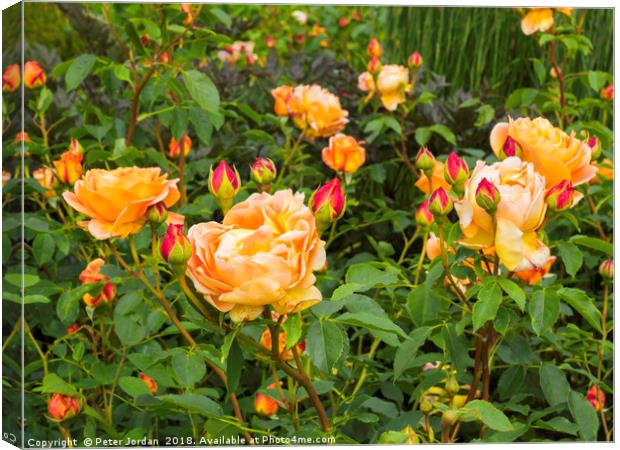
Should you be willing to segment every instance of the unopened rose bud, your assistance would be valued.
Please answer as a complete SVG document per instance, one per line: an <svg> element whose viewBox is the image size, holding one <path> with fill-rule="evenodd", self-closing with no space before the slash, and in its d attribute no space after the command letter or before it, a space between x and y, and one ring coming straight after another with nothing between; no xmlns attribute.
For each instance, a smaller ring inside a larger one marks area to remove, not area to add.
<svg viewBox="0 0 620 450"><path fill-rule="evenodd" d="M299 45L303 44L305 39L303 34L300 33L296 35L295 40Z"/></svg>
<svg viewBox="0 0 620 450"><path fill-rule="evenodd" d="M32 89L42 86L46 83L46 76L45 72L37 61L29 61L25 63L24 70L24 83L27 88Z"/></svg>
<svg viewBox="0 0 620 450"><path fill-rule="evenodd" d="M70 145L68 150L81 155L82 154L84 153L84 149L80 142L76 139L72 138L70 142Z"/></svg>
<svg viewBox="0 0 620 450"><path fill-rule="evenodd" d="M448 394L449 397L452 397L459 392L460 388L460 387L456 378L454 374L450 374L447 379L445 385L445 389Z"/></svg>
<svg viewBox="0 0 620 450"><path fill-rule="evenodd" d="M67 330L67 334L70 335L75 333L80 327L81 326L77 323L72 324Z"/></svg>
<svg viewBox="0 0 620 450"><path fill-rule="evenodd" d="M480 181L476 190L476 203L483 209L492 215L494 213L499 203L501 198L500 193L496 186L491 182L485 178L481 178L483 179Z"/></svg>
<svg viewBox="0 0 620 450"><path fill-rule="evenodd" d="M158 390L156 382L151 378L142 372L139 376L139 377L147 386L151 391L151 392L154 396L156 394Z"/></svg>
<svg viewBox="0 0 620 450"><path fill-rule="evenodd" d="M51 418L56 421L62 421L73 417L79 413L80 409L80 404L77 398L59 393L54 393L50 398L48 402L48 413Z"/></svg>
<svg viewBox="0 0 620 450"><path fill-rule="evenodd" d="M266 46L269 48L273 48L275 45L275 39L272 37L274 36L268 36L266 39Z"/></svg>
<svg viewBox="0 0 620 450"><path fill-rule="evenodd" d="M20 66L17 64L12 64L7 66L2 76L2 88L3 92L12 92L18 89L21 80L20 71Z"/></svg>
<svg viewBox="0 0 620 450"><path fill-rule="evenodd" d="M180 155L182 149L186 157L191 150L192 142L189 136L185 133L178 141L172 136L169 145L169 154L170 158L178 158Z"/></svg>
<svg viewBox="0 0 620 450"><path fill-rule="evenodd" d="M561 72L558 67L557 71L555 68L556 67L551 67L549 74L552 78L556 79L558 77L558 73L562 73Z"/></svg>
<svg viewBox="0 0 620 450"><path fill-rule="evenodd" d="M278 403L271 397L261 393L257 393L255 399L254 403L255 411L259 414L270 417L276 414L279 408Z"/></svg>
<svg viewBox="0 0 620 450"><path fill-rule="evenodd" d="M448 157L445 165L444 166L444 177L447 182L454 187L462 186L469 177L469 169L465 161L454 152L452 152Z"/></svg>
<svg viewBox="0 0 620 450"><path fill-rule="evenodd" d="M164 52L160 55L159 60L160 62L164 64L167 64L169 61L169 56L167 52Z"/></svg>
<svg viewBox="0 0 620 450"><path fill-rule="evenodd" d="M183 232L183 224L169 224L166 233L162 239L160 247L160 251L162 258L170 264L176 274L183 274L185 271L186 263L191 257L193 252L191 244Z"/></svg>
<svg viewBox="0 0 620 450"><path fill-rule="evenodd" d="M20 132L22 131L18 132L13 141L14 144L17 144L22 142L23 141L24 143L28 143L31 141L27 132Z"/></svg>
<svg viewBox="0 0 620 450"><path fill-rule="evenodd" d="M231 168L223 159L216 168L211 167L209 176L208 185L210 192L217 198L224 213L228 211L232 205L233 197L239 192L241 185L241 180L236 168Z"/></svg>
<svg viewBox="0 0 620 450"><path fill-rule="evenodd" d="M362 14L358 11L354 11L352 15L352 18L357 21L361 21L362 19Z"/></svg>
<svg viewBox="0 0 620 450"><path fill-rule="evenodd" d="M434 166L436 162L434 155L426 148L422 147L419 150L415 158L415 164L417 168L426 172L431 170Z"/></svg>
<svg viewBox="0 0 620 450"><path fill-rule="evenodd" d="M382 65L378 57L372 57L372 58L369 62L367 68L369 73L374 74L378 73L382 68Z"/></svg>
<svg viewBox="0 0 620 450"><path fill-rule="evenodd" d="M575 191L570 180L564 180L547 191L545 198L545 200L549 208L554 211L563 211L568 209L573 205L574 193Z"/></svg>
<svg viewBox="0 0 620 450"><path fill-rule="evenodd" d="M382 54L382 49L381 45L377 39L373 38L372 38L368 46L367 50L370 56L379 58Z"/></svg>
<svg viewBox="0 0 620 450"><path fill-rule="evenodd" d="M144 35L140 37L140 41L144 47L145 46L148 45L150 41L150 37L148 35Z"/></svg>
<svg viewBox="0 0 620 450"><path fill-rule="evenodd" d="M320 46L324 48L327 48L329 45L329 41L328 39L324 39L320 41Z"/></svg>
<svg viewBox="0 0 620 450"><path fill-rule="evenodd" d="M614 88L613 84L610 84L602 89L600 93L601 98L604 100L608 101L612 101L614 98Z"/></svg>
<svg viewBox="0 0 620 450"><path fill-rule="evenodd" d="M166 207L163 201L149 207L147 211L147 217L149 222L154 225L158 225L166 221L168 217L168 211Z"/></svg>
<svg viewBox="0 0 620 450"><path fill-rule="evenodd" d="M2 171L2 186L3 186L11 179L11 175L10 172L6 171Z"/></svg>
<svg viewBox="0 0 620 450"><path fill-rule="evenodd" d="M453 208L453 202L442 186L434 191L431 195L429 199L429 209L434 216L442 218L448 214Z"/></svg>
<svg viewBox="0 0 620 450"><path fill-rule="evenodd" d="M271 182L276 178L277 172L276 166L270 158L258 157L250 167L250 172L251 178L257 185L261 191L265 191L269 189Z"/></svg>
<svg viewBox="0 0 620 450"><path fill-rule="evenodd" d="M349 23L348 18L344 17L343 17L339 19L339 24L341 28L345 28L348 24Z"/></svg>
<svg viewBox="0 0 620 450"><path fill-rule="evenodd" d="M74 184L82 175L82 164L83 154L69 150L62 154L59 160L54 160L53 163L59 178L63 183L70 184Z"/></svg>
<svg viewBox="0 0 620 450"><path fill-rule="evenodd" d="M591 155L592 159L598 159L602 152L602 148L601 141L595 136L593 136L588 139L587 143L588 145L591 149Z"/></svg>
<svg viewBox="0 0 620 450"><path fill-rule="evenodd" d="M432 411L433 407L433 397L423 395L420 401L420 411L424 414L428 414Z"/></svg>
<svg viewBox="0 0 620 450"><path fill-rule="evenodd" d="M501 149L499 153L499 160L503 160L509 157L516 157L521 158L522 154L522 149L518 144L512 137L508 136Z"/></svg>
<svg viewBox="0 0 620 450"><path fill-rule="evenodd" d="M586 397L587 400L597 412L602 408L604 408L605 404L605 394L601 389L596 386L592 386L587 392Z"/></svg>
<svg viewBox="0 0 620 450"><path fill-rule="evenodd" d="M409 56L408 61L408 66L413 69L418 69L422 66L423 62L423 59L421 55L418 51L415 51Z"/></svg>
<svg viewBox="0 0 620 450"><path fill-rule="evenodd" d="M424 200L421 205L417 208L415 216L415 220L417 225L424 230L428 230L434 221L433 215L429 209L429 204L428 200Z"/></svg>
<svg viewBox="0 0 620 450"><path fill-rule="evenodd" d="M317 228L321 232L328 228L331 223L338 220L344 215L346 202L345 196L338 178L334 178L329 182L324 185L319 187L312 195L310 199L310 205L316 219Z"/></svg>
<svg viewBox="0 0 620 450"><path fill-rule="evenodd" d="M458 411L454 409L448 409L443 412L441 419L441 423L442 427L449 427L455 424L458 419Z"/></svg>
<svg viewBox="0 0 620 450"><path fill-rule="evenodd" d="M33 172L33 177L42 187L46 189L46 197L52 197L55 195L53 191L54 188L57 183L56 177L51 169L47 167L43 167L38 169Z"/></svg>
<svg viewBox="0 0 620 450"><path fill-rule="evenodd" d="M612 259L608 259L604 261L603 262L599 267L599 273L603 278L612 279L613 279L614 273L614 264Z"/></svg>

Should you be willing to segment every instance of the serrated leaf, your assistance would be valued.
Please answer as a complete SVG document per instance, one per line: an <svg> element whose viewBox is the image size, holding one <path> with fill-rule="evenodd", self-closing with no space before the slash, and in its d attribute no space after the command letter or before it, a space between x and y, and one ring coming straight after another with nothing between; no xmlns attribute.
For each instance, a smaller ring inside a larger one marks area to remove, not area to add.
<svg viewBox="0 0 620 450"><path fill-rule="evenodd" d="M472 315L473 330L476 331L488 321L494 320L502 300L502 294L498 284L494 281L487 281L480 290L478 294L478 300L474 305Z"/></svg>
<svg viewBox="0 0 620 450"><path fill-rule="evenodd" d="M298 343L302 336L302 322L299 314L289 314L287 319L282 325L283 330L287 336L285 341L287 350L291 348Z"/></svg>
<svg viewBox="0 0 620 450"><path fill-rule="evenodd" d="M187 353L175 355L172 360L172 368L176 377L184 387L190 387L202 379L202 378L206 373L206 368L205 363L201 356L197 354Z"/></svg>
<svg viewBox="0 0 620 450"><path fill-rule="evenodd" d="M530 315L532 326L536 334L540 336L543 333L549 330L556 321L559 315L560 307L560 298L556 293L548 289L542 289L534 292L528 306L528 311Z"/></svg>
<svg viewBox="0 0 620 450"><path fill-rule="evenodd" d="M601 320L598 309L596 307L593 300L583 291L573 288L560 288L557 292L561 299L567 303L576 311L594 328L602 333Z"/></svg>
<svg viewBox="0 0 620 450"><path fill-rule="evenodd" d="M570 238L570 242L572 242L578 245L586 247L605 253L610 256L613 256L613 244L606 241L600 239L582 235L577 235Z"/></svg>
<svg viewBox="0 0 620 450"><path fill-rule="evenodd" d="M65 80L67 91L70 91L78 87L81 82L83 81L93 68L96 62L96 56L92 54L82 54L73 61L65 74Z"/></svg>
<svg viewBox="0 0 620 450"><path fill-rule="evenodd" d="M332 322L321 320L317 320L309 327L306 338L307 345L306 350L312 361L315 366L324 372L329 373L334 366L342 356L345 350L345 345L347 337L343 329L338 325Z"/></svg>
<svg viewBox="0 0 620 450"><path fill-rule="evenodd" d="M181 411L185 414L188 412L195 412L207 416L220 417L224 415L223 411L220 405L206 396L186 392L180 395L176 394L163 395L156 397L181 408Z"/></svg>
<svg viewBox="0 0 620 450"><path fill-rule="evenodd" d="M219 94L217 89L209 77L205 74L195 70L191 70L186 72L183 76L184 83L194 101L205 111L215 113L219 111L220 99Z"/></svg>
<svg viewBox="0 0 620 450"><path fill-rule="evenodd" d="M365 328L370 330L373 329L393 333L402 337L406 336L402 329L391 321L388 317L382 317L374 314L363 312L351 313L347 312L333 319L336 321L353 326Z"/></svg>
<svg viewBox="0 0 620 450"><path fill-rule="evenodd" d="M584 396L574 391L570 391L568 398L568 402L569 410L578 427L578 431L581 438L586 441L596 441L598 433L599 423L597 413L590 403L584 398Z"/></svg>
<svg viewBox="0 0 620 450"><path fill-rule="evenodd" d="M398 347L394 358L394 378L395 380L401 376L404 371L411 367L411 364L418 355L417 352L419 348L426 340L432 330L430 327L420 327L411 332L407 339Z"/></svg>
<svg viewBox="0 0 620 450"><path fill-rule="evenodd" d="M524 292L522 288L516 283L511 280L504 278L498 277L497 280L503 291L512 299L516 302L521 311L525 310L526 297Z"/></svg>
<svg viewBox="0 0 620 450"><path fill-rule="evenodd" d="M128 394L133 397L137 397L141 395L150 395L151 391L144 381L139 378L129 376L119 377L119 387Z"/></svg>
<svg viewBox="0 0 620 450"><path fill-rule="evenodd" d="M581 267L583 263L583 255L577 246L569 242L561 241L558 244L558 251L564 265L568 274L574 277Z"/></svg>
<svg viewBox="0 0 620 450"><path fill-rule="evenodd" d="M509 419L502 412L489 402L482 400L474 400L466 404L467 410L473 411L480 420L491 429L502 432L512 431L514 428Z"/></svg>
<svg viewBox="0 0 620 450"><path fill-rule="evenodd" d="M567 401L570 390L570 386L567 381L564 372L554 365L546 363L541 366L539 370L539 375L540 385L546 400L551 407Z"/></svg>

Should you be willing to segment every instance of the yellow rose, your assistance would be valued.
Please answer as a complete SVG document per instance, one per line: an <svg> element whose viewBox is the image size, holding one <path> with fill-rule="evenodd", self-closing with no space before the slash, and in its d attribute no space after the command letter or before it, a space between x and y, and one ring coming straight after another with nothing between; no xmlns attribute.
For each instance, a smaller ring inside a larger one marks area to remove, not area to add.
<svg viewBox="0 0 620 450"><path fill-rule="evenodd" d="M329 137L337 133L343 129L348 121L348 111L342 109L338 97L318 85L301 85L295 87L289 102L289 110L294 122L298 128L305 130L306 135L311 139L318 137Z"/></svg>
<svg viewBox="0 0 620 450"><path fill-rule="evenodd" d="M515 120L509 119L509 123L499 123L493 129L490 136L490 143L495 154L499 155L508 137L512 138L522 150L522 159L533 164L538 172L544 176L547 188L551 188L564 180L570 180L574 186L586 183L595 176L597 168L590 164L592 151L589 145L575 137L574 132L569 135L560 129L555 127L546 119L541 116L535 119L521 118Z"/></svg>
<svg viewBox="0 0 620 450"><path fill-rule="evenodd" d="M233 321L251 320L261 314L265 305L271 304L279 314L293 313L310 307L323 299L321 293L316 287L313 272L324 267L326 259L323 241L319 237L312 212L304 203L304 196L300 193L293 194L292 190L281 190L272 195L265 193L255 193L246 200L236 205L226 213L222 224L214 222L196 224L189 229L188 238L194 248L194 254L188 262L187 273L196 288L210 304L220 311L229 313Z"/></svg>
<svg viewBox="0 0 620 450"><path fill-rule="evenodd" d="M460 226L464 236L460 244L473 249L489 249L494 248L500 259L510 271L520 271L543 267L549 259L550 253L548 248L538 239L537 230L542 226L546 212L545 193L545 181L543 176L536 172L534 166L515 157L510 157L501 162L489 165L479 160L465 186L464 197L454 205L460 220ZM494 218L476 203L476 189L483 178L496 186L500 194L500 199Z"/></svg>
<svg viewBox="0 0 620 450"><path fill-rule="evenodd" d="M399 104L405 101L405 93L410 92L411 86L409 83L409 72L406 67L397 65L384 65L378 76L376 86L381 98L383 105L388 111L395 111Z"/></svg>
<svg viewBox="0 0 620 450"><path fill-rule="evenodd" d="M521 27L524 34L530 35L538 31L544 32L553 26L554 21L553 18L553 11L549 8L531 8L529 12L524 16L521 22Z"/></svg>
<svg viewBox="0 0 620 450"><path fill-rule="evenodd" d="M67 191L62 194L66 202L76 210L90 217L90 220L80 222L79 225L86 229L97 239L106 239L116 237L126 237L139 231L147 221L147 211L149 207L163 201L167 208L173 205L180 199L180 194L176 186L178 180L168 180L166 174L160 174L160 167L150 168L126 167L113 170L94 169L87 171L83 178L75 183L74 192ZM180 216L169 212L169 220L178 221Z"/></svg>
<svg viewBox="0 0 620 450"><path fill-rule="evenodd" d="M322 158L325 164L337 172L353 173L358 170L365 161L365 149L362 147L363 141L358 142L355 138L342 134L338 134L330 138L329 145L322 150Z"/></svg>

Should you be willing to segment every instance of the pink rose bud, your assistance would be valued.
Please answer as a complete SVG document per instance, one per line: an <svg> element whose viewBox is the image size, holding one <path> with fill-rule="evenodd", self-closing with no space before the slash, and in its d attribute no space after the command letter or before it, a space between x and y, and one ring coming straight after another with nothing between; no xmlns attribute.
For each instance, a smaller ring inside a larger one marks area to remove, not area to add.
<svg viewBox="0 0 620 450"><path fill-rule="evenodd" d="M270 158L258 157L250 167L250 174L252 179L262 191L268 190L271 182L275 179L277 172L276 166Z"/></svg>
<svg viewBox="0 0 620 450"><path fill-rule="evenodd" d="M367 67L369 72L372 74L376 74L377 73L381 70L382 66L382 65L378 57L375 56L370 60Z"/></svg>
<svg viewBox="0 0 620 450"><path fill-rule="evenodd" d="M241 184L240 177L236 169L233 170L223 159L216 168L214 171L212 166L211 168L208 183L209 190L219 201L221 208L225 214L232 205L233 197L239 192Z"/></svg>
<svg viewBox="0 0 620 450"><path fill-rule="evenodd" d="M434 221L433 215L429 209L429 204L428 200L424 200L420 206L416 209L415 219L416 223L419 227L423 229L427 229L431 226Z"/></svg>
<svg viewBox="0 0 620 450"><path fill-rule="evenodd" d="M601 389L596 386L592 386L587 392L586 397L587 400L597 412L604 407L605 403L605 394Z"/></svg>
<svg viewBox="0 0 620 450"><path fill-rule="evenodd" d="M408 60L408 66L413 69L417 69L421 67L423 63L423 59L421 55L418 51L414 51L409 57Z"/></svg>
<svg viewBox="0 0 620 450"><path fill-rule="evenodd" d="M483 179L480 181L476 190L476 202L481 208L490 213L494 213L500 200L500 193L496 186L491 182L485 178L481 178Z"/></svg>
<svg viewBox="0 0 620 450"><path fill-rule="evenodd" d="M70 142L70 145L69 150L77 154L82 154L84 153L84 149L77 139L72 138Z"/></svg>
<svg viewBox="0 0 620 450"><path fill-rule="evenodd" d="M600 93L600 95L603 100L612 101L614 98L614 88L613 84L610 84L602 89Z"/></svg>
<svg viewBox="0 0 620 450"><path fill-rule="evenodd" d="M444 176L446 181L450 184L454 186L462 186L469 177L469 169L465 161L461 158L453 151L448 157L446 163L444 167Z"/></svg>
<svg viewBox="0 0 620 450"><path fill-rule="evenodd" d="M599 267L599 271L600 275L604 278L613 279L614 273L614 264L612 259L606 259Z"/></svg>
<svg viewBox="0 0 620 450"><path fill-rule="evenodd" d="M275 45L275 39L272 37L274 36L268 36L266 40L266 46L269 48L273 48Z"/></svg>
<svg viewBox="0 0 620 450"><path fill-rule="evenodd" d="M601 142L596 136L593 136L588 139L587 143L588 145L591 149L591 153L592 159L598 159L602 151L602 147Z"/></svg>
<svg viewBox="0 0 620 450"><path fill-rule="evenodd" d="M418 169L425 171L430 171L434 166L436 161L434 155L426 148L422 147L418 152L415 159L415 164Z"/></svg>
<svg viewBox="0 0 620 450"><path fill-rule="evenodd" d="M348 24L349 22L347 18L345 17L341 17L339 21L339 24L341 28L345 28Z"/></svg>
<svg viewBox="0 0 620 450"><path fill-rule="evenodd" d="M441 187L433 191L429 199L429 209L434 216L442 217L447 215L451 211L453 207L453 203L445 190Z"/></svg>
<svg viewBox="0 0 620 450"><path fill-rule="evenodd" d="M160 247L160 252L163 259L171 265L175 273L180 274L184 273L187 261L191 258L193 251L191 244L183 232L183 224L169 224L166 233L162 239Z"/></svg>
<svg viewBox="0 0 620 450"><path fill-rule="evenodd" d="M382 49L381 45L377 39L373 38L372 38L368 46L367 50L368 52L371 57L380 57L382 53Z"/></svg>
<svg viewBox="0 0 620 450"><path fill-rule="evenodd" d="M322 231L329 227L331 223L341 218L345 211L346 200L339 178L335 178L324 185L319 187L312 195L310 199L310 205L316 219L318 230Z"/></svg>
<svg viewBox="0 0 620 450"><path fill-rule="evenodd" d="M516 157L521 158L522 152L521 148L518 144L512 137L508 136L502 147L499 154L499 159L503 160L509 157Z"/></svg>
<svg viewBox="0 0 620 450"><path fill-rule="evenodd" d="M147 212L147 217L149 222L154 225L158 225L166 221L168 217L168 211L164 203L165 202L159 202L154 205L150 206Z"/></svg>
<svg viewBox="0 0 620 450"><path fill-rule="evenodd" d="M570 180L564 180L547 191L545 198L545 200L549 208L554 211L563 211L569 209L573 203L574 191L575 191Z"/></svg>

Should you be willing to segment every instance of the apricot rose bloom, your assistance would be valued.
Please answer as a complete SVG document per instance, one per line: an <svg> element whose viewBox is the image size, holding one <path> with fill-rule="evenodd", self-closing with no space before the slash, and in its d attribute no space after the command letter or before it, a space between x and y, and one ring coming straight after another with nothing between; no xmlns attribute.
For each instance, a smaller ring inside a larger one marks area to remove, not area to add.
<svg viewBox="0 0 620 450"><path fill-rule="evenodd" d="M575 133L568 134L552 125L547 119L540 117L533 120L527 117L515 120L509 119L509 123L498 123L493 129L490 136L490 144L495 154L499 155L504 143L509 136L521 147L522 153L521 159L532 163L537 171L544 176L547 188L551 188L566 179L571 181L574 186L586 183L594 177L597 171L596 166L590 164L592 151L589 145L575 137Z"/></svg>
<svg viewBox="0 0 620 450"><path fill-rule="evenodd" d="M288 104L290 114L296 126L305 131L306 135L311 139L318 137L329 137L337 133L343 129L347 123L348 112L342 108L338 97L318 85L301 85L294 88Z"/></svg>
<svg viewBox="0 0 620 450"><path fill-rule="evenodd" d="M340 133L329 138L329 145L322 150L322 158L325 164L337 172L353 173L361 167L365 161L365 149L362 147L363 141L358 141L354 138Z"/></svg>
<svg viewBox="0 0 620 450"><path fill-rule="evenodd" d="M510 157L501 162L489 165L479 160L465 186L464 196L462 200L455 202L455 208L460 220L460 226L464 236L460 244L473 249L494 249L501 260L510 271L522 271L542 267L548 262L550 255L549 249L539 240L537 232L543 223L547 207L545 201L545 178L537 172L533 164L522 161L515 157ZM478 185L483 178L494 184L501 196L494 217L490 215L476 203L476 192Z"/></svg>
<svg viewBox="0 0 620 450"><path fill-rule="evenodd" d="M384 65L380 72L376 84L377 89L380 95L383 106L390 111L394 111L401 103L405 101L405 93L410 92L411 86L409 83L409 72L406 67L398 65Z"/></svg>
<svg viewBox="0 0 620 450"><path fill-rule="evenodd" d="M194 254L188 262L187 273L196 288L208 302L221 312L229 312L233 321L252 320L261 314L265 305L271 304L279 314L293 313L310 307L322 300L321 292L314 286L316 279L313 272L323 268L326 261L324 242L319 237L313 214L304 203L304 195L287 190L281 190L272 195L265 193L256 193L230 209L224 217L223 223L212 222L196 224L189 229L188 238L194 248Z"/></svg>
<svg viewBox="0 0 620 450"><path fill-rule="evenodd" d="M529 35L533 34L538 31L544 32L545 31L552 27L554 22L552 9L548 8L532 8L523 18L521 22L521 28L524 34Z"/></svg>
<svg viewBox="0 0 620 450"><path fill-rule="evenodd" d="M180 199L180 195L177 185L178 179L169 180L166 174L160 174L161 169L157 167L149 168L123 167L112 170L94 169L87 171L83 178L75 183L74 192L67 191L62 194L68 204L81 213L89 216L90 220L82 221L77 224L86 229L97 239L101 240L116 237L126 237L139 231L147 221L147 212L150 206L163 202L168 209ZM169 221L179 220L179 216L169 212Z"/></svg>

